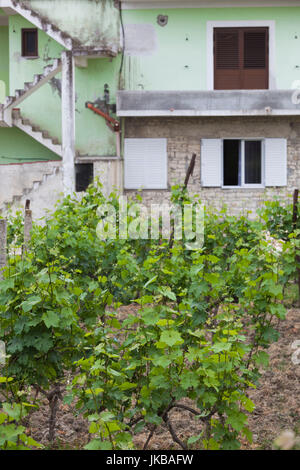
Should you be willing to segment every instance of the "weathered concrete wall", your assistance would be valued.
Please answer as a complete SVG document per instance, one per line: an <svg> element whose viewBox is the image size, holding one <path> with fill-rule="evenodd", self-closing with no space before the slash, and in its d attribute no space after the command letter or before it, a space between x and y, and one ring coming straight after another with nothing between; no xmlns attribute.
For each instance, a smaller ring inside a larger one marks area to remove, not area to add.
<svg viewBox="0 0 300 470"><path fill-rule="evenodd" d="M60 194L63 191L61 171L57 172L56 169L60 169L61 163L57 161L49 161L45 162L30 163L10 165L0 165L0 172L1 181L0 188L0 206L2 210L5 201L11 203L13 200L13 209L15 210L20 207L24 208L25 200L30 199L32 203L32 207L35 211L34 217L37 218L45 214L46 209L52 209ZM16 197L14 201L12 197Z"/></svg>
<svg viewBox="0 0 300 470"><path fill-rule="evenodd" d="M155 138L168 138L168 173L169 189L161 191L142 191L141 195L146 203L161 203L170 201L170 187L175 184L183 183L190 160L193 153L198 154L194 173L190 180L189 189L192 194L198 194L203 202L208 205L220 209L223 205L227 205L230 213L234 214L250 210L254 211L259 208L263 201L278 196L287 197L295 188L299 188L300 182L300 118L277 118L273 117L265 118L229 118L126 118L126 137ZM200 172L201 158L201 138L256 138L263 136L267 138L277 137L286 138L288 142L288 187L280 188L250 189L239 188L235 189L209 188L201 187L201 176ZM126 194L134 196L135 192L126 190Z"/></svg>
<svg viewBox="0 0 300 470"><path fill-rule="evenodd" d="M20 209L24 209L26 199L30 199L33 213L33 218L36 220L46 215L48 211L52 212L56 204L64 195L63 180L62 162L58 161L47 161L43 162L3 165L0 165L0 210L3 209L5 201L11 203L12 210L15 212ZM99 159L94 162L94 176L100 179L103 185L103 193L108 196L112 191L117 190L122 191L122 160L118 159L111 160L107 159L103 160ZM77 193L79 199L83 193Z"/></svg>
<svg viewBox="0 0 300 470"><path fill-rule="evenodd" d="M300 105L299 100L300 92L292 90L218 90L215 91L119 91L117 95L118 116L186 116L251 115L257 115L262 114L266 115L283 113L282 115L289 114L300 115Z"/></svg>
<svg viewBox="0 0 300 470"><path fill-rule="evenodd" d="M88 68L75 68L76 134L76 150L84 155L95 156L116 155L114 134L107 127L104 119L96 115L85 107L86 101L94 101L99 98L103 98L105 83L109 85L111 96L111 103L115 103L120 63L120 57L113 59L104 58L88 60ZM22 89L25 82L31 82L35 74L42 73L43 67L52 63L55 58L60 58L63 48L42 31L38 31L39 47L39 58L33 60L21 58L21 29L31 27L30 23L18 14L9 18L10 54L10 94L14 94L15 89ZM20 105L21 114L42 129L48 131L51 136L61 139L61 74L59 74L35 92Z"/></svg>
<svg viewBox="0 0 300 470"><path fill-rule="evenodd" d="M68 34L80 43L80 48L104 48L108 46L118 51L120 39L119 16L118 9L114 7L114 0L23 0L23 3L28 5L46 21L57 26L60 29Z"/></svg>
<svg viewBox="0 0 300 470"><path fill-rule="evenodd" d="M122 160L118 159L114 160L99 160L94 163L94 177L99 178L99 179L103 186L103 192L107 197L114 189L121 193L123 189L123 169Z"/></svg>
<svg viewBox="0 0 300 470"><path fill-rule="evenodd" d="M51 174L46 177L42 184L35 188L30 192L22 197L18 203L14 205L14 211L21 208L24 209L25 203L27 199L30 199L30 207L32 211L33 219L38 220L45 216L49 213L53 212L58 201L62 199L63 195L62 173L60 168Z"/></svg>

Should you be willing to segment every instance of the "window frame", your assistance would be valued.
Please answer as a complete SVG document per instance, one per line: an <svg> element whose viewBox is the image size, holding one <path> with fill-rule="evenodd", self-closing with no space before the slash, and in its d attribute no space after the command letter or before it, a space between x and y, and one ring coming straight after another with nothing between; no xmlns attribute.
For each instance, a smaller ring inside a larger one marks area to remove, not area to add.
<svg viewBox="0 0 300 470"><path fill-rule="evenodd" d="M38 28L22 28L21 33L21 54L23 58L38 58L39 56L39 51L38 32ZM35 54L26 54L24 53L28 51L25 50L26 44L26 39L25 41L26 33L28 33L29 32L35 32L36 34L36 47Z"/></svg>
<svg viewBox="0 0 300 470"><path fill-rule="evenodd" d="M231 137L229 138L222 139L221 169L221 189L265 189L265 138L258 137L256 138L242 138ZM241 156L240 154L241 162L241 185L224 185L224 140L236 140L240 141L240 146ZM261 184L245 184L245 141L261 141Z"/></svg>
<svg viewBox="0 0 300 470"><path fill-rule="evenodd" d="M251 27L223 27L221 28L215 27L213 31L214 39L214 90L224 91L225 90L269 90L270 86L269 59L269 35L270 37L269 27ZM250 68L245 66L245 34L252 33L265 33L265 67L261 68ZM219 33L221 34L226 32L234 34L237 33L238 50L238 67L234 68L229 66L227 67L218 68L218 56L217 51L218 43L217 38ZM224 76L224 71L227 76L227 81L229 73L232 79L239 82L239 84L230 88L218 86L220 78ZM256 86L246 87L246 83L252 75L252 80L258 84L260 81L260 86ZM260 71L261 77L254 79L253 74L253 70ZM263 82L265 84L261 86Z"/></svg>

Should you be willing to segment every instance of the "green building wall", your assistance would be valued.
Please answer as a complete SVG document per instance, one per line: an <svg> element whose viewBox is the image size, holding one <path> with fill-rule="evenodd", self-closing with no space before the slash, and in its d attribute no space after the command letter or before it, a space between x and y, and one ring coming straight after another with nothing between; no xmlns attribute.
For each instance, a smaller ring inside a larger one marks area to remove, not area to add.
<svg viewBox="0 0 300 470"><path fill-rule="evenodd" d="M3 103L4 100L9 91L9 31L8 26L0 24L0 103ZM0 18L4 15L4 11L3 13L0 8Z"/></svg>
<svg viewBox="0 0 300 470"><path fill-rule="evenodd" d="M89 59L87 68L76 68L75 80L76 92L76 148L82 155L97 156L115 155L115 136L107 127L103 118L97 116L85 107L86 101L93 101L103 97L105 84L109 84L111 95L111 100L114 104L117 87L117 77L120 65L120 57L112 58ZM60 58L63 48L52 39L50 39L45 32L38 30L39 59L26 59L21 56L21 29L30 27L30 23L19 15L10 17L9 24L10 54L10 93L14 95L15 89L22 89L25 82L31 82L35 74L42 73L45 66L52 63L55 58ZM61 138L61 74L60 73L34 93L19 105L23 116L43 129L48 131L51 136Z"/></svg>
<svg viewBox="0 0 300 470"><path fill-rule="evenodd" d="M88 59L88 68L76 68L76 148L82 155L97 156L116 155L115 137L102 118L85 108L86 101L92 101L103 97L104 85L109 84L111 96L111 103L115 102L116 91L121 83L121 88L132 90L204 90L208 89L207 78L207 21L232 21L257 20L274 21L276 30L275 47L276 80L278 89L289 89L295 81L300 80L300 7L256 8L221 8L124 10L123 15L125 25L150 25L156 36L156 48L146 54L142 52L129 55L125 53L121 81L119 75L122 53L115 58ZM43 31L39 31L39 59L29 59L21 58L21 29L33 26L19 15L9 17L9 45L7 39L7 29L0 27L0 35L3 34L5 47L0 47L0 60L6 65L9 50L9 67L0 65L0 79L4 80L11 95L16 89L24 88L24 82L32 81L35 74L43 72L43 67L60 57L63 48ZM61 138L61 75L57 76L20 104L22 115L44 130L48 131L52 137ZM5 134L12 136L12 129L0 128L1 153L8 152L2 145ZM24 158L28 158L34 144L29 144L26 135L22 133L24 141ZM162 27L157 24L157 15L168 15L168 24ZM52 2L35 0L36 4L41 7ZM19 153L12 148L7 155L11 158ZM119 29L116 8L112 12ZM47 157L46 148L43 154L45 158L53 159L53 155ZM55 20L59 21L58 12L54 11ZM37 153L32 153L32 158L36 159ZM15 145L12 139L11 146Z"/></svg>
<svg viewBox="0 0 300 470"><path fill-rule="evenodd" d="M278 89L290 89L295 80L300 80L300 7L294 7L256 7L248 8L237 8L159 9L143 10L125 10L123 13L125 24L149 24L154 27L157 39L157 48L151 55L127 56L125 60L124 75L125 88L133 90L204 90L208 89L207 78L207 21L255 21L260 20L275 21L275 44L276 80ZM168 15L168 24L162 28L157 22L157 15Z"/></svg>

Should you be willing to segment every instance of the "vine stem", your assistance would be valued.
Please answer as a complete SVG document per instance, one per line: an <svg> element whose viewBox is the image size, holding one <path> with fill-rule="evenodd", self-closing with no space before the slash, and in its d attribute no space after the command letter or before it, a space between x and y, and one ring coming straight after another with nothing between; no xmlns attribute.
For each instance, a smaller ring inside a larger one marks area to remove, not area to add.
<svg viewBox="0 0 300 470"><path fill-rule="evenodd" d="M147 450L149 444L157 428L157 425L155 425L149 434L146 442L145 443L143 447L143 450Z"/></svg>
<svg viewBox="0 0 300 470"><path fill-rule="evenodd" d="M60 384L58 383L59 384L55 384L54 388L48 393L38 386L35 386L37 392L41 392L48 400L50 410L49 425L49 433L48 438L50 442L53 442L55 437L56 415L57 417L58 406L59 400L62 399L61 389L60 388Z"/></svg>
<svg viewBox="0 0 300 470"><path fill-rule="evenodd" d="M153 428L151 431L148 436L147 440L143 447L143 450L146 450L156 430L158 426L156 425L155 424ZM173 406L174 402L174 399L173 399L169 406L164 410L162 414L160 414L160 415L164 421L165 419L165 418L170 410Z"/></svg>
<svg viewBox="0 0 300 470"><path fill-rule="evenodd" d="M169 418L167 413L167 415L163 418L166 424L174 442L180 445L180 447L184 450L188 450L188 448L179 438L176 434Z"/></svg>

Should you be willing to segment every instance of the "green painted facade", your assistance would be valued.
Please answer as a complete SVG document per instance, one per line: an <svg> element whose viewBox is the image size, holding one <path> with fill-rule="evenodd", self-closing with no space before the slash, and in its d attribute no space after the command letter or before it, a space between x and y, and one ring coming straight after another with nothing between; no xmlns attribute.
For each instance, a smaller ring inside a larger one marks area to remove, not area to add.
<svg viewBox="0 0 300 470"><path fill-rule="evenodd" d="M0 93L0 103L3 103L6 95L9 90L9 35L8 26L0 26L0 45L1 43L0 52L0 79L1 83L0 88L1 86Z"/></svg>
<svg viewBox="0 0 300 470"><path fill-rule="evenodd" d="M21 57L21 32L22 28L29 28L33 26L29 22L19 15L9 16L10 68L10 94L14 96L15 90L24 88L24 82L31 82L36 74L41 74L45 66L52 63L54 59L60 57L63 47L50 38L44 31L38 31L38 45L39 59L29 59ZM58 94L52 91L50 85L46 84L34 93L19 106L23 116L50 133L50 135L60 138L61 134L61 123L60 100Z"/></svg>
<svg viewBox="0 0 300 470"><path fill-rule="evenodd" d="M105 84L109 83L112 103L114 104L118 81L114 78L118 76L120 65L120 56L112 59L108 58L89 59L87 68L76 67L75 81L76 87L76 149L81 155L98 156L114 156L116 152L115 145L115 136L107 127L104 119L96 115L86 108L85 103L89 101L94 101L103 97ZM31 82L36 74L42 73L45 66L51 64L55 58L60 58L63 47L51 38L42 30L38 30L38 47L39 57L34 59L22 58L21 53L21 34L22 28L29 28L33 26L20 15L9 16L9 35L9 48L7 39L7 47L3 48L7 55L7 63L10 67L5 67L9 81L6 88L6 94L14 94L15 90L24 88L24 82ZM51 136L61 139L61 74L58 74L18 106L23 116L42 129L49 132ZM1 135L10 130L1 128ZM119 44L119 29L117 36Z"/></svg>
<svg viewBox="0 0 300 470"><path fill-rule="evenodd" d="M4 103L3 102L9 90L9 31L8 26L0 25L0 103ZM4 11L3 13L0 8L0 18L4 16Z"/></svg>
<svg viewBox="0 0 300 470"><path fill-rule="evenodd" d="M300 7L244 8L209 8L187 9L127 10L123 12L125 24L151 24L155 29L157 40L157 49L150 55L126 57L124 79L126 88L134 90L142 89L147 90L207 90L207 21L275 21L276 80L278 89L290 89L295 80L300 80ZM157 15L168 15L168 24L162 28L157 22Z"/></svg>
<svg viewBox="0 0 300 470"><path fill-rule="evenodd" d="M133 25L148 25L153 33L153 50L147 52L131 53L127 50L125 54L121 81L119 75L122 53L115 58L88 59L88 68L76 68L76 148L82 155L97 156L116 155L115 137L102 118L94 114L84 106L87 101L92 101L103 97L104 83L109 85L113 104L118 87L131 90L207 90L207 21L227 21L262 20L275 22L275 51L276 81L278 89L290 89L295 81L300 80L300 7L256 8L218 8L127 10L123 11L124 22L129 28ZM14 94L15 89L22 89L25 82L31 82L35 74L42 73L44 67L60 57L63 47L50 38L44 31L39 31L39 59L26 59L21 57L21 29L33 26L19 15L9 17L9 28L0 26L0 78L6 85L6 93ZM22 115L54 137L61 138L61 75L57 76L24 101L20 106ZM95 9L98 1L84 3L92 10L84 11L79 25L74 25L74 18L78 16L78 11L67 13L63 5L67 3L83 7L83 0L67 2L56 0L52 1L30 0L31 5L47 16L66 30L68 34L78 35L85 24L83 39L90 46L89 38L95 38L96 33L103 36L97 16L100 10ZM105 12L107 42L119 41L120 29L118 10L110 5L111 17ZM13 148L16 144L11 140L11 150L4 148L2 142L8 142L13 133L11 129L0 128L1 155L7 152L9 158L20 157L17 151ZM28 152L34 152L33 145L28 144L28 137L23 134L24 159L30 158ZM168 24L162 27L157 24L157 15L168 15ZM88 28L87 18L91 18L90 29L91 35L87 34ZM57 158L52 155L48 157L46 148L42 156L52 159ZM51 13L50 4L58 6ZM37 153L32 153L32 159L36 159ZM142 43L142 38L136 38Z"/></svg>

